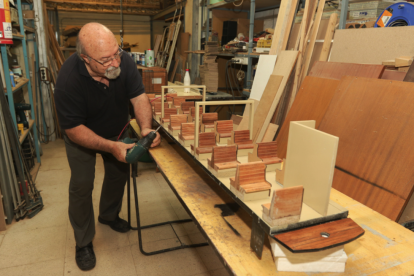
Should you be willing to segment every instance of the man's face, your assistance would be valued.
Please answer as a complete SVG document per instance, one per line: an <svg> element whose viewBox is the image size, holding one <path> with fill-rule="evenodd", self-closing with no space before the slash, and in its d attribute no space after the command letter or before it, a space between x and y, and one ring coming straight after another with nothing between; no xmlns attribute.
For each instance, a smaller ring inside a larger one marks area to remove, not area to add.
<svg viewBox="0 0 414 276"><path fill-rule="evenodd" d="M113 43L109 43L103 45L97 49L90 51L88 51L89 55L83 55L85 61L93 72L98 75L109 79L113 79L117 78L120 74L121 70L120 65L121 59L119 55L120 50L116 41Z"/></svg>

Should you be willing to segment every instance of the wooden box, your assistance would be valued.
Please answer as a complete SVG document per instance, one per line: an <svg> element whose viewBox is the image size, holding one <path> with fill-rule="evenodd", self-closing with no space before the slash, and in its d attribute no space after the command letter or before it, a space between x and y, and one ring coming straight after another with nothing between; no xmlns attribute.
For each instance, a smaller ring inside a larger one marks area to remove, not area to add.
<svg viewBox="0 0 414 276"><path fill-rule="evenodd" d="M141 73L146 93L151 93L160 94L161 92L161 87L163 86L167 86L168 84L168 76L165 68L155 67L147 67L149 68L142 69L142 73Z"/></svg>

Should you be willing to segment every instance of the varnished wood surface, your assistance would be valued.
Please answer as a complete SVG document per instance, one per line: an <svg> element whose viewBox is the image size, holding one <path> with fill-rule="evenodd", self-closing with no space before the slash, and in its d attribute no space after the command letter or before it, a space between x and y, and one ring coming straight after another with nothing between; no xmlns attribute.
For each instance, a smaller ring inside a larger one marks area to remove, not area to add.
<svg viewBox="0 0 414 276"><path fill-rule="evenodd" d="M345 63L340 62L336 62L316 61L308 75L309 76L324 78L334 79L339 80L344 76L356 76L370 78L381 78L385 68L383 65L367 64Z"/></svg>
<svg viewBox="0 0 414 276"><path fill-rule="evenodd" d="M278 150L278 157L282 159L286 157L288 136L290 123L291 121L312 120L316 121L316 127L317 129L331 101L336 89L344 89L339 87L338 86L341 81L336 80L307 76L303 82L298 92L292 107L288 113L284 122L276 138ZM346 87L347 83L343 83L343 86Z"/></svg>
<svg viewBox="0 0 414 276"><path fill-rule="evenodd" d="M269 211L269 216L273 219L278 219L291 216L299 215L301 214L302 206L303 194L304 190L303 186L296 186L282 189L275 191L272 196L272 200L270 206L268 207Z"/></svg>
<svg viewBox="0 0 414 276"><path fill-rule="evenodd" d="M414 184L414 150L413 146L414 128L414 116L412 103L414 102L414 83L406 82L351 77L347 77L351 81L346 89L340 93L336 92L326 113L319 126L319 130L339 137L339 142L333 187L393 220L398 219L413 190Z"/></svg>
<svg viewBox="0 0 414 276"><path fill-rule="evenodd" d="M247 276L258 275L308 276L308 273L277 272L271 253L269 245L266 241L261 261L257 258L250 248L251 218L246 212L241 209L234 215L225 218L242 236L236 236L221 217L221 210L214 208L215 204L230 203L234 201L195 162L190 160L187 153L176 145L169 145L164 139L160 146L149 150L163 174L168 178L170 185L176 194L187 208L192 217L196 220L211 245L228 269L235 275L243 275ZM362 237L350 243L345 245L345 251L349 257L344 274L334 274L337 275L346 275L357 276L376 274L374 275L393 276L412 275L414 264L414 233L358 202L332 188L331 199L349 210L349 216L366 231ZM331 273L312 274L315 275L333 275Z"/></svg>
<svg viewBox="0 0 414 276"><path fill-rule="evenodd" d="M364 234L364 230L351 219L347 218L322 224L301 229L275 235L273 236L294 253L318 251L338 246L356 239Z"/></svg>

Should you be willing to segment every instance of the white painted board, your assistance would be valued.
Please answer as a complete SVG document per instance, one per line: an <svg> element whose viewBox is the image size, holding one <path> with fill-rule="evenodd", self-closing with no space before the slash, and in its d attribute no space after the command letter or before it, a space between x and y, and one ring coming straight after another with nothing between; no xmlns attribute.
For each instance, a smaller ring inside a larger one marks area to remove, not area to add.
<svg viewBox="0 0 414 276"><path fill-rule="evenodd" d="M259 59L255 75L253 82L251 93L249 99L253 99L259 101L260 101L261 98L267 83L268 83L269 78L272 73L275 66L277 55L263 55L259 57Z"/></svg>
<svg viewBox="0 0 414 276"><path fill-rule="evenodd" d="M288 141L285 173L284 182L284 187L292 187L300 185L304 186L304 191L303 202L310 207L323 216L327 216L330 195L337 153L339 138L321 131L314 129L314 122L310 121L306 121L302 124L297 121L292 121L290 127Z"/></svg>

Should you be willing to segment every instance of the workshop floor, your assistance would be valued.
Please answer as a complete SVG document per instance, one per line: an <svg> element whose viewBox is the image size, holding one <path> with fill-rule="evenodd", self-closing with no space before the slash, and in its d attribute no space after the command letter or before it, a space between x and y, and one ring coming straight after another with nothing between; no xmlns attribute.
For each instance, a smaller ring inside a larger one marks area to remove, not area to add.
<svg viewBox="0 0 414 276"><path fill-rule="evenodd" d="M103 162L101 156L97 156L95 187L93 193L93 200L95 212L96 234L93 242L98 263L94 269L88 272L82 272L77 266L75 260L75 243L72 229L68 217L68 189L70 174L63 140L58 140L43 146L42 164L36 180L37 186L43 198L45 207L38 215L31 219L25 219L7 226L7 230L0 232L0 275L72 275L84 274L93 275L141 275L150 276L154 275L183 276L187 275L212 276L228 275L227 271L210 246L192 249L185 249L152 256L143 256L139 250L137 232L117 233L108 227L97 222L100 193L103 179ZM142 225L152 224L165 221L190 218L160 173L156 173L154 164L139 163L139 170L138 185L141 219ZM179 245L175 232L180 240L188 244L204 242L204 238L193 222L180 225L165 226L143 231L143 237L144 250L151 251ZM126 199L125 193L123 209L121 215L125 220L127 216ZM137 220L133 219L134 226Z"/></svg>

